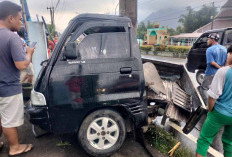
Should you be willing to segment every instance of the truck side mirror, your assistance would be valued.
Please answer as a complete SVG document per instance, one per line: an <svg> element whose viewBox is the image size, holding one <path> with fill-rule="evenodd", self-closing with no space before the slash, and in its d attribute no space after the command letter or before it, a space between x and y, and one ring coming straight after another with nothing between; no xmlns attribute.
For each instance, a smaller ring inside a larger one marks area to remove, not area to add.
<svg viewBox="0 0 232 157"><path fill-rule="evenodd" d="M77 44L74 42L68 42L64 48L64 55L66 59L76 59L78 57L77 50L76 51Z"/></svg>
<svg viewBox="0 0 232 157"><path fill-rule="evenodd" d="M48 62L48 59L43 61L39 64L44 67L47 66Z"/></svg>

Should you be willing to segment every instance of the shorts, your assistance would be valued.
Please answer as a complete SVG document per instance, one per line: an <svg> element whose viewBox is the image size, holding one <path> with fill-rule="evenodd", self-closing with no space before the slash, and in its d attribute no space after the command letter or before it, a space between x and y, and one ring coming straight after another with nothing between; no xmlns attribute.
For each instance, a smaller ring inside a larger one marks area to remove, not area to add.
<svg viewBox="0 0 232 157"><path fill-rule="evenodd" d="M19 94L7 97L0 97L0 113L1 123L2 127L7 128L12 128L17 127L23 125L24 121L24 111L23 98L22 93Z"/></svg>

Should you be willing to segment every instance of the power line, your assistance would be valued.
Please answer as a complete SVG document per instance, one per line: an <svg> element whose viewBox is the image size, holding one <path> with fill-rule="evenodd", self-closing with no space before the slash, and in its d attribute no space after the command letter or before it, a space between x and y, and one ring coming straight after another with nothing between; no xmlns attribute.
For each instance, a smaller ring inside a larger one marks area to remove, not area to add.
<svg viewBox="0 0 232 157"><path fill-rule="evenodd" d="M55 12L60 2L60 0L58 0L57 4L56 2L55 10Z"/></svg>
<svg viewBox="0 0 232 157"><path fill-rule="evenodd" d="M54 7L53 0L50 0L51 2L52 7Z"/></svg>

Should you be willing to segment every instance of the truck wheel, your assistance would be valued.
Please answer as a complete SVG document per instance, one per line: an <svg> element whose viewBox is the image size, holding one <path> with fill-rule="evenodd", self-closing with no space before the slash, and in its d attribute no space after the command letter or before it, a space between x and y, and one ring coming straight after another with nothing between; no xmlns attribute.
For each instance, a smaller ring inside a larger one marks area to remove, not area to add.
<svg viewBox="0 0 232 157"><path fill-rule="evenodd" d="M196 75L196 79L199 85L201 85L203 81L205 73L205 71L201 69L197 71Z"/></svg>
<svg viewBox="0 0 232 157"><path fill-rule="evenodd" d="M120 115L120 114L114 111L107 109L103 109L105 110L99 110L92 113L86 117L81 125L80 130L79 128L78 138L81 145L86 152L92 156L109 156L119 149L125 140L126 132L124 120Z"/></svg>

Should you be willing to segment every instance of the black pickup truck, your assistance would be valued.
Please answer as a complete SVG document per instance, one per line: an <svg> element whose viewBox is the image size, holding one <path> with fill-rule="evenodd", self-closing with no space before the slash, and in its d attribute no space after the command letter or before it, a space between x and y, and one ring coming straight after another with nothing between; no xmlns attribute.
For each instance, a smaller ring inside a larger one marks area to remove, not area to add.
<svg viewBox="0 0 232 157"><path fill-rule="evenodd" d="M232 44L232 28L225 28L223 29L217 29L208 31L202 34L193 45L188 54L187 59L186 68L187 66L188 71L193 72L195 72L195 70L198 70L196 74L196 79L199 84L201 84L203 80L204 74L206 67L206 51L208 47L207 44L208 35L212 33L218 33L220 37L220 39L218 43L227 47Z"/></svg>
<svg viewBox="0 0 232 157"><path fill-rule="evenodd" d="M183 130L185 133L189 133L194 127L200 118L201 112L200 108L202 103L184 66L158 61L152 61L148 59L142 59L131 22L129 18L109 15L89 14L82 14L72 19L60 38L56 46L50 59L42 62L42 68L38 76L31 94L31 104L28 104L26 108L27 117L32 124L41 128L46 131L58 134L75 133L78 139L80 144L86 152L92 156L109 156L121 147L125 139L127 132L132 132L136 135L139 128L148 124L148 117L154 117L162 109L166 109L162 122L164 125L167 118L173 119L182 122L187 122ZM154 92L161 89L164 94ZM153 88L146 88L145 83L149 86ZM33 131L36 132L35 127Z"/></svg>
<svg viewBox="0 0 232 157"><path fill-rule="evenodd" d="M31 105L27 107L27 115L31 123L47 131L59 134L72 133L76 133L80 143L86 152L93 156L108 156L120 148L123 143L126 136L126 132L147 125L147 105L145 97L145 84L141 57L134 31L129 18L116 16L93 14L83 14L72 19L60 38L56 46L50 59L42 62L42 68L31 93Z"/></svg>

